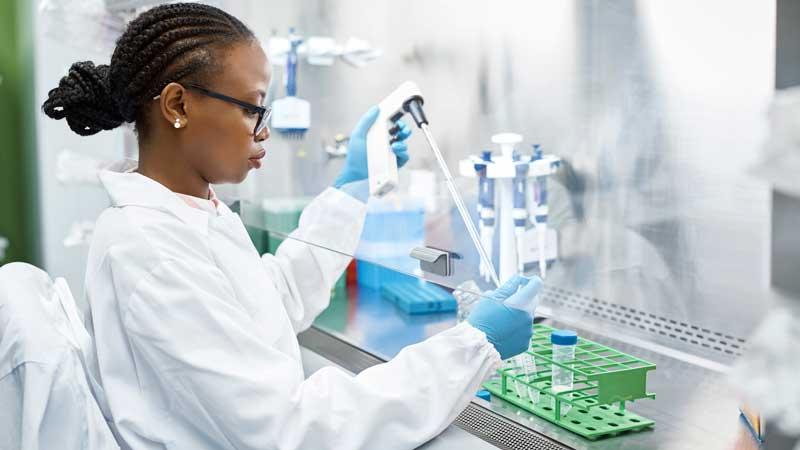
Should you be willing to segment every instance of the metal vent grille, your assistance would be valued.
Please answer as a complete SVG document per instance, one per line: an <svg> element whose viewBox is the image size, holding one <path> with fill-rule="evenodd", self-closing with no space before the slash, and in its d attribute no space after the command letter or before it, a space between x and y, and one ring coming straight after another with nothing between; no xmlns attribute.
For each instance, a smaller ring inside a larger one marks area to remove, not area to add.
<svg viewBox="0 0 800 450"><path fill-rule="evenodd" d="M511 422L506 419L491 413L471 403L456 419L455 424L461 428L502 449L511 450L569 450L570 448Z"/></svg>
<svg viewBox="0 0 800 450"><path fill-rule="evenodd" d="M746 345L746 340L706 328L646 312L629 307L615 304L555 287L549 286L543 291L542 302L552 306L566 308L642 331L664 339L668 339L722 354L728 357L740 357Z"/></svg>

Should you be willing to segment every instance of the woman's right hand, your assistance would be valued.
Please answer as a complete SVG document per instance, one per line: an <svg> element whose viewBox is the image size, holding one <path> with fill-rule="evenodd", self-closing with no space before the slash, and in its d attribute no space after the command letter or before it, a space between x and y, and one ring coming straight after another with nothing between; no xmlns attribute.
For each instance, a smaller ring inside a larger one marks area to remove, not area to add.
<svg viewBox="0 0 800 450"><path fill-rule="evenodd" d="M532 334L533 314L535 310L537 301L536 297L542 286L542 281L537 276L530 279L520 276L515 276L495 291L486 292L467 319L470 324L485 333L489 342L493 344L503 360L508 359L526 351L529 347Z"/></svg>

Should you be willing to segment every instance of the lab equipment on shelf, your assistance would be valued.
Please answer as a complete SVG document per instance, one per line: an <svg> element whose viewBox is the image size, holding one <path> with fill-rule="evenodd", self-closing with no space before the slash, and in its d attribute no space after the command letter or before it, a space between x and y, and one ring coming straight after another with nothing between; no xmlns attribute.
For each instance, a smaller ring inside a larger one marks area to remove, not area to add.
<svg viewBox="0 0 800 450"><path fill-rule="evenodd" d="M290 28L289 37L290 48L287 57L285 76L285 83L286 97L273 101L272 106L271 124L273 129L286 138L293 140L299 140L303 139L311 124L311 107L309 102L297 96L298 47L304 41Z"/></svg>
<svg viewBox="0 0 800 450"><path fill-rule="evenodd" d="M325 36L308 36L297 49L298 56L305 57L308 64L316 66L332 66L338 59L360 69L383 55L383 51L372 46L369 42L352 36L342 43L336 42L333 38ZM289 53L291 49L290 37L272 35L266 44L270 61L273 65L282 66L286 65Z"/></svg>

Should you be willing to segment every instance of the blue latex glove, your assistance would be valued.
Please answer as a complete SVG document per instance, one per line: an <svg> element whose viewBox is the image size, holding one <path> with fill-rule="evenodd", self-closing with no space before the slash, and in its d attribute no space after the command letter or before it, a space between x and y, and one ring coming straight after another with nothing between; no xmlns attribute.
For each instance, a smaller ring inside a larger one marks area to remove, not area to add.
<svg viewBox="0 0 800 450"><path fill-rule="evenodd" d="M468 318L468 322L476 328L484 332L503 360L511 358L525 351L529 348L532 332L533 313L537 302L536 297L542 286L541 280L536 276L530 279L519 276L515 276L495 291L486 292Z"/></svg>
<svg viewBox="0 0 800 450"><path fill-rule="evenodd" d="M345 184L369 178L368 177L367 152L366 138L368 131L378 117L379 111L378 106L372 106L361 118L350 135L346 160L343 170L334 182L334 187L339 188ZM402 121L397 121L398 132L394 135L398 140L390 145L396 156L398 168L404 166L409 160L407 145L405 141L411 134L411 129Z"/></svg>

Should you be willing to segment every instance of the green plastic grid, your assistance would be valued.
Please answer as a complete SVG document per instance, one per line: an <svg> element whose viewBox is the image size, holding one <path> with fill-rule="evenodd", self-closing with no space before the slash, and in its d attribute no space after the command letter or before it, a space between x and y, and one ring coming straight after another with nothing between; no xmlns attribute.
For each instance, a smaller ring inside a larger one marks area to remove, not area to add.
<svg viewBox="0 0 800 450"><path fill-rule="evenodd" d="M655 425L654 421L627 411L626 402L646 398L655 399L655 394L646 392L647 373L656 368L654 364L592 341L579 338L575 353L575 359L564 363L553 362L550 338L553 328L542 325L535 325L530 347L527 353L535 358L537 373L526 376L518 367L507 365L499 370L500 378L489 381L484 385L492 394L521 408L588 439L593 440L628 432L645 430ZM555 394L550 390L551 370L553 364L573 372L573 389ZM528 397L528 387L539 392L539 402L533 403ZM571 405L568 412L561 414L563 404Z"/></svg>

